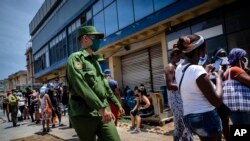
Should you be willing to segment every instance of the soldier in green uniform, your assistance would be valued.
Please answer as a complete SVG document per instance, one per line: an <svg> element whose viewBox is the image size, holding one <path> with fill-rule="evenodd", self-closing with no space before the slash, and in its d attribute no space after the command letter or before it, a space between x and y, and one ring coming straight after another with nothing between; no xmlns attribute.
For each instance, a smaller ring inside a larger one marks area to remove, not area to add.
<svg viewBox="0 0 250 141"><path fill-rule="evenodd" d="M113 117L109 107L108 102L111 101L119 108L120 112L125 112L116 98L109 86L108 82L105 78L98 61L99 56L95 55L95 51L99 50L100 40L104 37L103 33L97 32L94 26L83 26L78 29L77 34L78 39L82 48L80 51L74 53L68 58L67 65L67 79L69 86L70 95L69 106L69 116L73 126L78 136L81 141L95 141L97 135L98 140L105 141L120 141L120 138L114 124Z"/></svg>
<svg viewBox="0 0 250 141"><path fill-rule="evenodd" d="M11 112L10 110L11 114L11 118L13 123L13 127L19 126L19 124L17 124L17 120L18 106L18 102L19 100L14 93L16 91L14 90L13 89L8 97L8 99L10 106Z"/></svg>

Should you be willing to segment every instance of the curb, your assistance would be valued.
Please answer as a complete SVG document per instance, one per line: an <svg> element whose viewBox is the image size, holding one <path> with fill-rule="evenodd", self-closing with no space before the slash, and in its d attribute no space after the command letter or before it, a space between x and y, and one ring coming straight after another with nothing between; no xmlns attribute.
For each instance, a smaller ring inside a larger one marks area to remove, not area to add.
<svg viewBox="0 0 250 141"><path fill-rule="evenodd" d="M50 135L58 139L64 140L66 140L53 134L49 132L48 135Z"/></svg>

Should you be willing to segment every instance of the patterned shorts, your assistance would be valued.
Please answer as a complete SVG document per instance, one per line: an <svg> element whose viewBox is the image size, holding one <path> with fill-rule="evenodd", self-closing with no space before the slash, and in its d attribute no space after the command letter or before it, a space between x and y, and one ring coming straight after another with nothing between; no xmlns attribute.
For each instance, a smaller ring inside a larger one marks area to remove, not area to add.
<svg viewBox="0 0 250 141"><path fill-rule="evenodd" d="M42 120L50 120L52 117L52 113L50 113L42 112L41 116L42 114Z"/></svg>

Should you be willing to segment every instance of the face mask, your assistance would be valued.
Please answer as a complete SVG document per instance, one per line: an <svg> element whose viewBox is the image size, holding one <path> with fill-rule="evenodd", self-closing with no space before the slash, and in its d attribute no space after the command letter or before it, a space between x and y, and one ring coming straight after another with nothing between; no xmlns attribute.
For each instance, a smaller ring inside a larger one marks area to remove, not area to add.
<svg viewBox="0 0 250 141"><path fill-rule="evenodd" d="M242 63L244 64L244 68L247 68L248 64L248 60L245 56L243 61L242 59Z"/></svg>
<svg viewBox="0 0 250 141"><path fill-rule="evenodd" d="M93 39L92 42L93 43L92 46L92 50L95 52L99 49L100 45L100 39Z"/></svg>
<svg viewBox="0 0 250 141"><path fill-rule="evenodd" d="M198 64L199 65L203 66L206 62L208 57L207 53L204 57L200 57Z"/></svg>

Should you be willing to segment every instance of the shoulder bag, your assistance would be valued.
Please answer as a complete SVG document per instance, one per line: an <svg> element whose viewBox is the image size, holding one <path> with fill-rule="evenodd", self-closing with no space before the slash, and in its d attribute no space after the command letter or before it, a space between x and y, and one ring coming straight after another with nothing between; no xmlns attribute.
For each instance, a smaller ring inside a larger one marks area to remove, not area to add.
<svg viewBox="0 0 250 141"><path fill-rule="evenodd" d="M233 79L231 79L230 72L229 70L229 79L225 81L225 84L223 88L224 93L223 94L223 102L233 111L250 111L250 88L246 86L238 81Z"/></svg>

